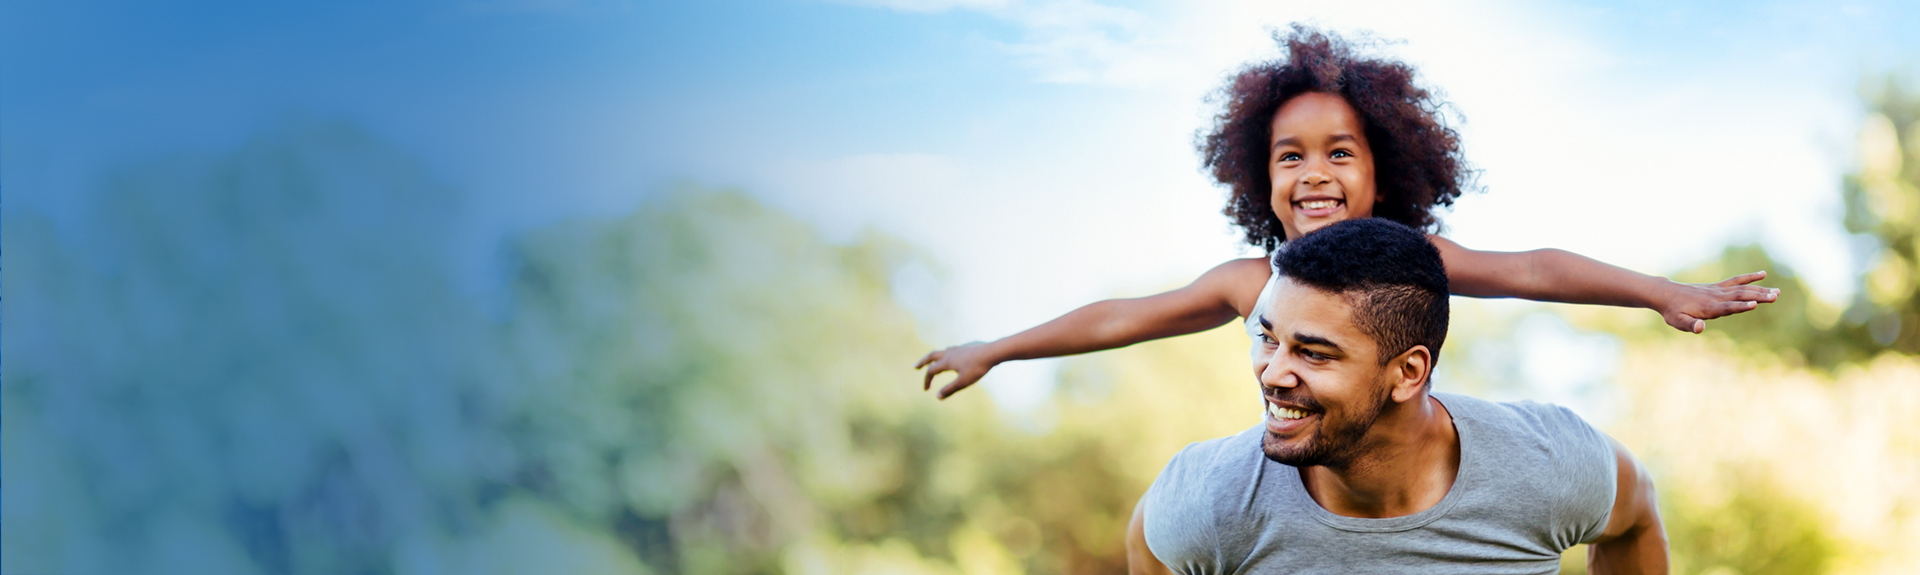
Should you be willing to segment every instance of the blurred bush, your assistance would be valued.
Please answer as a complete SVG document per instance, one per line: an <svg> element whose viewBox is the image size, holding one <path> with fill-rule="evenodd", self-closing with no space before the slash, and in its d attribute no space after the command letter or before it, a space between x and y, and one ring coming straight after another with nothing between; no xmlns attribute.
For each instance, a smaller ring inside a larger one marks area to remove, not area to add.
<svg viewBox="0 0 1920 575"><path fill-rule="evenodd" d="M886 280L913 254L887 238L869 237L851 246L827 245L802 224L731 193L686 191L669 194L622 219L573 221L530 233L509 247L514 270L509 311L490 316L450 280L448 238L456 237L459 194L434 183L406 157L347 125L295 121L223 156L170 158L115 175L96 209L67 231L32 213L5 215L4 382L5 572L327 573L738 572L779 570L793 541L850 542L824 570L887 560L898 546L944 553L958 507L927 495L927 467L941 451L940 425L905 379L904 359L921 350L907 314L892 303Z"/></svg>
<svg viewBox="0 0 1920 575"><path fill-rule="evenodd" d="M475 288L456 285L449 264L460 199L400 153L348 125L293 121L225 155L169 158L115 174L96 209L65 229L32 212L4 216L4 400L4 572L117 573L684 573L1091 573L1124 569L1120 542L1132 503L1168 456L1186 442L1239 429L1219 414L1239 409L1245 340L1235 329L1146 346L1068 367L1064 394L1035 417L1054 421L1046 433L1003 419L979 390L941 405L914 387L909 361L927 347L891 294L891 278L920 257L896 240L870 234L849 245L830 245L804 224L735 193L688 189L663 194L625 217L576 219L526 233L509 243L506 310L483 311Z"/></svg>
<svg viewBox="0 0 1920 575"><path fill-rule="evenodd" d="M1728 247L1718 258L1675 276L1682 281L1709 281L1763 268L1771 272L1764 284L1782 289L1779 301L1752 312L1711 322L1704 338L1675 333L1636 310L1568 310L1586 326L1614 333L1627 345L1615 383L1625 397L1620 419L1607 429L1649 463L1659 487L1676 573L1740 575L1803 573L1907 573L1920 563L1920 426L1920 315L1920 177L1920 96L1891 79L1865 90L1869 113L1859 133L1857 171L1843 176L1844 228L1855 235L1861 262L1854 300L1839 305L1816 299L1793 271L1777 262L1758 244Z"/></svg>

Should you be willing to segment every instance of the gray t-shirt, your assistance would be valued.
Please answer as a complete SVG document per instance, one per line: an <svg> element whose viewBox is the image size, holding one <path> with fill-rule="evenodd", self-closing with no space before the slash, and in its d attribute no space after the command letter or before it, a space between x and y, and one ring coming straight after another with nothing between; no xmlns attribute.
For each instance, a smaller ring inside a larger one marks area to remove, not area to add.
<svg viewBox="0 0 1920 575"><path fill-rule="evenodd" d="M1145 538L1152 553L1175 572L1190 574L1267 573L1556 573L1561 552L1602 534L1615 498L1615 458L1609 439L1564 407L1529 402L1495 403L1461 395L1434 393L1451 415L1460 441L1461 459L1455 482L1439 504L1413 515L1378 519L1344 517L1329 512L1310 498L1296 468L1267 460L1261 448L1264 424L1232 436L1190 444L1172 459L1143 498Z"/></svg>

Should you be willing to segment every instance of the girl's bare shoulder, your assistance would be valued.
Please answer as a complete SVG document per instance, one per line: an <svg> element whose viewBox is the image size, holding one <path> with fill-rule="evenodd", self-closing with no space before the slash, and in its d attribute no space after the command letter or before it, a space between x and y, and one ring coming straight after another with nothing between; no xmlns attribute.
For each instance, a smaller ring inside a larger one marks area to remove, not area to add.
<svg viewBox="0 0 1920 575"><path fill-rule="evenodd" d="M1271 269L1268 257L1248 257L1229 260L1213 268L1209 275L1217 274L1232 277L1258 277L1263 284Z"/></svg>
<svg viewBox="0 0 1920 575"><path fill-rule="evenodd" d="M1206 284L1210 291L1216 293L1241 315L1245 316L1253 307L1271 274L1269 260L1263 256L1230 260L1215 267L1197 282Z"/></svg>

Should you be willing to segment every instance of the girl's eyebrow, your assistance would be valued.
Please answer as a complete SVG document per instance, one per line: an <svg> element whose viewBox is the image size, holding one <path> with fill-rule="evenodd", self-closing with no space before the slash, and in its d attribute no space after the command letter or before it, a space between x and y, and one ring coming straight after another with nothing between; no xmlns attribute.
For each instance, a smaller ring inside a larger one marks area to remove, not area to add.
<svg viewBox="0 0 1920 575"><path fill-rule="evenodd" d="M1328 141L1329 143L1346 142L1357 142L1358 138L1352 134L1341 133L1333 135ZM1289 136L1274 141L1272 148L1277 149L1283 146L1294 145L1299 145L1299 139L1293 136Z"/></svg>

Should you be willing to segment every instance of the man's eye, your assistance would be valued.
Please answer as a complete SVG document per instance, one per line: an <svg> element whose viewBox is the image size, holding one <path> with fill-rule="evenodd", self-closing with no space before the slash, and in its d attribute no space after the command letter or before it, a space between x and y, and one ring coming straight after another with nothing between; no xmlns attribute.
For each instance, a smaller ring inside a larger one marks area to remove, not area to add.
<svg viewBox="0 0 1920 575"><path fill-rule="evenodd" d="M1260 342L1267 345L1277 345L1278 342L1270 336L1263 333L1258 335Z"/></svg>
<svg viewBox="0 0 1920 575"><path fill-rule="evenodd" d="M1303 356L1314 361L1325 361L1331 357L1311 350L1303 349L1301 352Z"/></svg>

